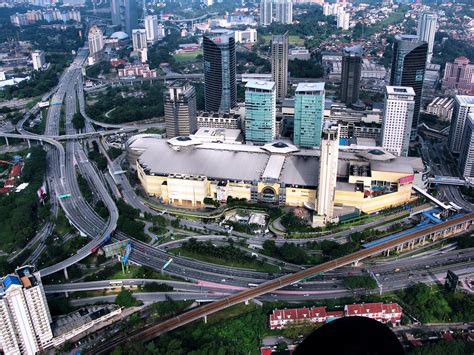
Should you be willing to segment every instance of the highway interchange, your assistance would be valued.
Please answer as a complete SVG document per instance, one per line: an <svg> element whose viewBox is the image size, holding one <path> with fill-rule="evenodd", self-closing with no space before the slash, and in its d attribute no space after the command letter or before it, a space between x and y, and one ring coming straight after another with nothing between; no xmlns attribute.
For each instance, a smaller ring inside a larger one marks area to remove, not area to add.
<svg viewBox="0 0 474 355"><path fill-rule="evenodd" d="M87 48L80 49L73 63L62 76L55 92L49 93L53 102L48 111L45 134L40 136L29 133L23 127L27 117L19 122L17 129L19 134L1 133L5 137L30 139L46 143L48 164L47 179L53 206L59 204L72 224L83 234L92 239L75 254L60 263L41 269L41 275L46 276L62 270L80 261L89 255L92 249L110 236L115 230L114 239L119 240L132 239L134 246L130 260L135 263L161 270L165 262L172 257L173 261L166 270L167 273L187 281L182 283L160 282L169 283L177 290L176 298L181 293L189 299L202 297L219 298L248 288L249 283L267 283L278 277L283 277L284 273L272 274L212 264L171 255L166 250L154 247L116 230L118 215L118 210L110 194L104 177L87 158L87 153L78 140L85 137L100 140L100 134L95 131L92 120L86 115L81 70L88 53ZM350 274L373 273L385 291L402 288L417 282L439 282L448 268L463 273L473 273L471 260L474 255L474 249L461 252L454 250L434 252L424 255L383 262L369 262L361 267L354 268L347 266L326 273L307 282L287 287L278 291L272 290L257 297L267 300L301 300L347 296L354 293L344 288L341 279ZM123 199L135 208L153 214L159 213L149 207L136 195L125 174L113 174L121 169L119 160L108 163L116 184L120 186ZM77 181L76 168L87 181L97 197L104 202L109 212L109 218L104 221L82 197ZM44 286L47 293L82 291L97 288L107 288L107 281L98 281L94 284L76 283ZM441 189L447 198L468 210L472 210L472 205L464 200L457 187L448 186ZM86 120L85 132L78 134L73 127L71 121L78 108ZM365 229L373 225L364 225L329 236L332 240L345 239L348 233ZM34 243L45 240L53 228L47 223L34 239ZM203 223L182 219L181 223L189 227L203 229ZM221 234L224 230L216 224L205 224L208 231ZM38 248L28 260L33 262L44 248L42 241ZM265 239L261 237L253 237L248 240L249 244L260 245ZM112 125L115 133L138 128ZM435 151L424 151L425 161L435 166L430 157ZM62 114L64 118L64 135L60 134ZM57 199L60 194L71 194L71 198ZM290 240L298 245L309 240ZM129 280L125 283L146 282L146 280ZM63 146L58 140L67 136ZM440 167L440 174L450 174ZM30 113L38 113L37 108L33 108ZM275 242L283 243L282 239Z"/></svg>

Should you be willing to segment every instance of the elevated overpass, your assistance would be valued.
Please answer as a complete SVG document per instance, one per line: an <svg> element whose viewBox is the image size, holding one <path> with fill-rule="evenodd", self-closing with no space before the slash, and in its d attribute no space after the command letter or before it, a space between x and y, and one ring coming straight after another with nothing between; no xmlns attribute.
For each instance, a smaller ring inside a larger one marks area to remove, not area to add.
<svg viewBox="0 0 474 355"><path fill-rule="evenodd" d="M435 176L427 179L427 182L431 184L442 185L463 186L469 185L465 180L458 177L437 175Z"/></svg>
<svg viewBox="0 0 474 355"><path fill-rule="evenodd" d="M145 341L153 339L157 336L204 317L229 307L243 302L247 302L252 299L300 281L300 280L311 277L319 273L326 272L353 263L357 263L361 260L396 248L406 243L411 243L421 238L425 238L435 234L446 235L444 234L453 235L470 228L474 217L474 213L470 213L444 222L428 228L401 237L395 240L389 240L368 248L357 251L353 253L331 261L291 274L286 275L269 281L257 286L226 297L222 299L191 310L185 313L157 324L151 325L143 329L134 331L127 335L127 338L122 337L114 339L101 345L94 349L95 354L105 354L113 348L126 342Z"/></svg>

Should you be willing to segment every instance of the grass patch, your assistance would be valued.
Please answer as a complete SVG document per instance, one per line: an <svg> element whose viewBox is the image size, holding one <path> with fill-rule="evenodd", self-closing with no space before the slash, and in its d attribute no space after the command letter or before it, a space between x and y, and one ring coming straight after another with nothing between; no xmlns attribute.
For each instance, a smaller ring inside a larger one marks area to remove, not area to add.
<svg viewBox="0 0 474 355"><path fill-rule="evenodd" d="M174 57L177 62L181 62L192 61L196 59L197 57L198 56L203 54L203 51L201 50L193 52L186 52L175 54Z"/></svg>
<svg viewBox="0 0 474 355"><path fill-rule="evenodd" d="M297 35L289 35L288 38L289 45L300 46L304 46L304 39ZM266 43L270 43L271 41L272 36L270 35L264 35L260 37L263 38L264 42Z"/></svg>
<svg viewBox="0 0 474 355"><path fill-rule="evenodd" d="M270 264L255 262L256 263L248 262L244 262L236 260L234 261L227 260L213 256L200 254L183 249L179 248L168 249L169 252L174 254L179 255L193 259L219 265L241 268L271 273L280 271L278 267Z"/></svg>

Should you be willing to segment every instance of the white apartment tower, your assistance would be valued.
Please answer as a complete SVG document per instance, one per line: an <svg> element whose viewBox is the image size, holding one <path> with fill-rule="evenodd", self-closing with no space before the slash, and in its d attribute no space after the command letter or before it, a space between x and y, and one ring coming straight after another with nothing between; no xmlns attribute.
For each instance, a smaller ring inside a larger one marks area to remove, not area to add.
<svg viewBox="0 0 474 355"><path fill-rule="evenodd" d="M42 69L44 64L45 64L45 55L44 51L40 50L36 50L32 52L32 59L33 69L36 70L40 70Z"/></svg>
<svg viewBox="0 0 474 355"><path fill-rule="evenodd" d="M349 13L343 11L337 14L337 27L343 30L348 30L349 28L350 21L350 17Z"/></svg>
<svg viewBox="0 0 474 355"><path fill-rule="evenodd" d="M437 23L437 15L429 13L423 13L419 15L417 34L420 40L428 43L428 49L427 62L430 63L433 55L433 50L436 31Z"/></svg>
<svg viewBox="0 0 474 355"><path fill-rule="evenodd" d="M264 26L269 26L272 22L273 2L272 0L261 0L260 5L260 24Z"/></svg>
<svg viewBox="0 0 474 355"><path fill-rule="evenodd" d="M158 38L158 19L156 15L146 15L144 19L145 28L146 34L146 40L151 43L155 42Z"/></svg>
<svg viewBox="0 0 474 355"><path fill-rule="evenodd" d="M407 156L409 147L411 129L413 117L415 101L414 102L415 94L414 89L410 87L394 86L386 86L384 114L382 124L382 147L391 153L398 156Z"/></svg>
<svg viewBox="0 0 474 355"><path fill-rule="evenodd" d="M142 49L147 48L147 34L145 29L133 29L132 32L132 39L133 49L134 51L138 51Z"/></svg>
<svg viewBox="0 0 474 355"><path fill-rule="evenodd" d="M293 5L292 0L277 0L276 5L276 21L285 24L292 24L293 20Z"/></svg>
<svg viewBox="0 0 474 355"><path fill-rule="evenodd" d="M91 56L93 56L98 53L101 52L104 46L104 43L103 34L99 27L93 25L89 31L88 37L89 51Z"/></svg>
<svg viewBox="0 0 474 355"><path fill-rule="evenodd" d="M0 324L0 346L2 350L6 355L21 354L29 354L33 355L44 350L51 345L53 335L50 324L52 320L47 304L46 298L41 281L40 277L38 273L33 274L33 268L30 266L25 266L16 270L16 273L5 277L1 280L0 289L0 314L2 321Z"/></svg>
<svg viewBox="0 0 474 355"><path fill-rule="evenodd" d="M448 140L448 146L452 154L460 154L462 147L462 141L469 113L474 112L474 96L462 95L456 95L455 97L452 117L451 119L450 130Z"/></svg>
<svg viewBox="0 0 474 355"><path fill-rule="evenodd" d="M335 123L327 121L323 129L320 147L321 151L320 157L319 176L319 181L317 191L316 211L313 217L313 226L321 226L337 220L334 215L334 207L335 191L337 179L339 144L339 127Z"/></svg>

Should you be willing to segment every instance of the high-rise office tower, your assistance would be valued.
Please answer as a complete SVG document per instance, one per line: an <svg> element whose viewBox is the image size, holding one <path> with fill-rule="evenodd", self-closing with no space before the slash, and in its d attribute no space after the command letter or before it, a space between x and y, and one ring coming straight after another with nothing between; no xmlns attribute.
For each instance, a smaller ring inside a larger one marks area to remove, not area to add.
<svg viewBox="0 0 474 355"><path fill-rule="evenodd" d="M96 26L92 26L90 30L89 29L88 39L89 51L91 56L92 56L102 51L104 45L103 32Z"/></svg>
<svg viewBox="0 0 474 355"><path fill-rule="evenodd" d="M358 102L359 98L360 80L361 76L363 48L359 45L343 49L341 81L341 101L348 105L350 105Z"/></svg>
<svg viewBox="0 0 474 355"><path fill-rule="evenodd" d="M203 36L204 79L205 81L205 110L209 112L225 112L236 106L237 95L236 76L236 57L234 32L229 30L213 30Z"/></svg>
<svg viewBox="0 0 474 355"><path fill-rule="evenodd" d="M350 14L344 11L337 13L337 28L339 28L343 30L347 30L349 29L350 21Z"/></svg>
<svg viewBox="0 0 474 355"><path fill-rule="evenodd" d="M33 268L30 266L24 266L16 270L15 274L8 275L1 280L0 291L0 314L2 321L0 325L0 347L5 354L29 354L33 355L42 351L51 345L53 334L50 325L52 321L40 277L38 273L33 273Z"/></svg>
<svg viewBox="0 0 474 355"><path fill-rule="evenodd" d="M292 0L276 0L276 21L285 24L291 24L293 21L293 5Z"/></svg>
<svg viewBox="0 0 474 355"><path fill-rule="evenodd" d="M311 148L312 147L320 147L323 119L324 121L324 114L325 96L324 83L299 83L296 89L295 96L294 121L294 144L303 147Z"/></svg>
<svg viewBox="0 0 474 355"><path fill-rule="evenodd" d="M277 97L280 101L286 97L288 88L288 32L282 35L272 35L271 52L271 65L272 79L276 85L276 89Z"/></svg>
<svg viewBox="0 0 474 355"><path fill-rule="evenodd" d="M146 37L147 41L151 43L155 42L158 38L158 19L156 15L146 15L144 19L145 28L146 32Z"/></svg>
<svg viewBox="0 0 474 355"><path fill-rule="evenodd" d="M259 144L263 144L268 143L274 140L276 136L276 96L275 83L268 81L248 81L245 87L245 138L247 142Z"/></svg>
<svg viewBox="0 0 474 355"><path fill-rule="evenodd" d="M147 37L146 30L144 29L133 29L132 32L132 38L133 50L136 51L141 50L139 49L147 48Z"/></svg>
<svg viewBox="0 0 474 355"><path fill-rule="evenodd" d="M36 50L32 52L32 60L33 68L34 70L38 70L42 69L44 64L45 64L45 52L41 50Z"/></svg>
<svg viewBox="0 0 474 355"><path fill-rule="evenodd" d="M427 62L431 63L431 59L433 55L433 50L436 31L437 23L437 15L429 13L421 13L418 19L418 25L417 34L420 40L428 43L428 47Z"/></svg>
<svg viewBox="0 0 474 355"><path fill-rule="evenodd" d="M461 151L458 162L458 166L462 176L465 178L474 178L474 113L469 113L462 138Z"/></svg>
<svg viewBox="0 0 474 355"><path fill-rule="evenodd" d="M412 87L415 93L415 104L412 125L411 139L415 139L421 105L422 93L428 47L427 43L418 39L418 36L410 35L396 35L393 47L390 86L399 86Z"/></svg>
<svg viewBox="0 0 474 355"><path fill-rule="evenodd" d="M319 173L319 179L317 191L316 211L313 217L313 226L321 226L334 221L335 220L334 211L334 207L335 191L337 179L339 144L339 129L337 125L329 121L325 123L322 133Z"/></svg>
<svg viewBox="0 0 474 355"><path fill-rule="evenodd" d="M115 25L120 25L122 30L127 33L130 38L132 35L132 30L138 28L138 23L137 0L111 0L111 11L112 23Z"/></svg>
<svg viewBox="0 0 474 355"><path fill-rule="evenodd" d="M260 5L260 24L264 26L269 26L272 22L273 1L271 0L261 0Z"/></svg>
<svg viewBox="0 0 474 355"><path fill-rule="evenodd" d="M186 136L194 133L197 129L197 122L196 118L197 114L196 105L196 96L194 87L188 82L180 79L172 82L167 88L167 90L164 95L164 107L165 121L167 137L170 138L178 136Z"/></svg>
<svg viewBox="0 0 474 355"><path fill-rule="evenodd" d="M382 124L382 147L391 153L398 156L408 156L410 138L415 102L415 92L411 87L386 86L384 113Z"/></svg>
<svg viewBox="0 0 474 355"><path fill-rule="evenodd" d="M468 114L474 112L474 96L460 95L456 95L455 97L452 117L450 126L450 130L448 140L448 147L452 154L459 154L462 149L462 140L464 133L464 131L468 117Z"/></svg>

